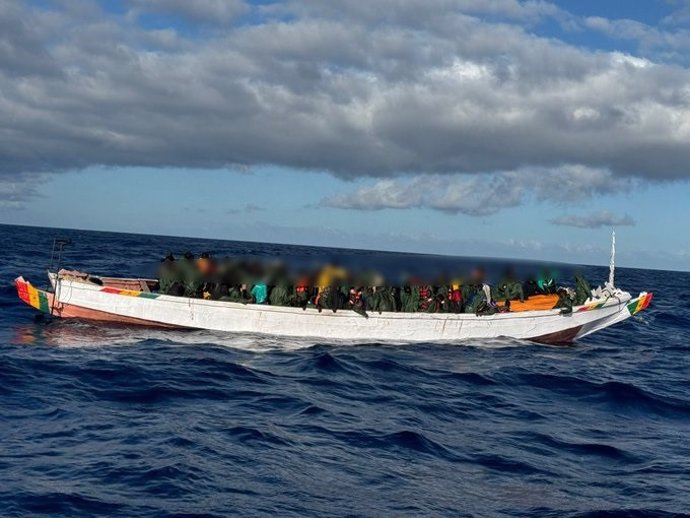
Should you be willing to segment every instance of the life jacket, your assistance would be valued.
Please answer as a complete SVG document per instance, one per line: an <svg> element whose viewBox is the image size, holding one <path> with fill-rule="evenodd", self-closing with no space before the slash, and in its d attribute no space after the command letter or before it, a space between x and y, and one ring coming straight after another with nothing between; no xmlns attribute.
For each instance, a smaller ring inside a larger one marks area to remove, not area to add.
<svg viewBox="0 0 690 518"><path fill-rule="evenodd" d="M432 298L432 294L431 290L429 286L420 286L419 288L420 310L426 311L428 308Z"/></svg>
<svg viewBox="0 0 690 518"><path fill-rule="evenodd" d="M354 288L352 288L349 292L349 302L352 306L356 306L361 305L362 299L362 291Z"/></svg>
<svg viewBox="0 0 690 518"><path fill-rule="evenodd" d="M462 300L462 294L459 288L454 290L453 286L449 292L449 300L454 303L460 303Z"/></svg>

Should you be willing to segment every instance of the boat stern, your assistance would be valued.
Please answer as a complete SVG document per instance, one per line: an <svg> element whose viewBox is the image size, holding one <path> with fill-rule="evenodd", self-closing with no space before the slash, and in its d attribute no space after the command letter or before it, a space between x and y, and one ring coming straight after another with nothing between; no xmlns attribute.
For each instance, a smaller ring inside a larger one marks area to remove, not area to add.
<svg viewBox="0 0 690 518"><path fill-rule="evenodd" d="M15 279L15 285L17 292L19 298L28 305L45 313L50 313L50 294L43 290L40 290L34 287L31 283L20 276Z"/></svg>

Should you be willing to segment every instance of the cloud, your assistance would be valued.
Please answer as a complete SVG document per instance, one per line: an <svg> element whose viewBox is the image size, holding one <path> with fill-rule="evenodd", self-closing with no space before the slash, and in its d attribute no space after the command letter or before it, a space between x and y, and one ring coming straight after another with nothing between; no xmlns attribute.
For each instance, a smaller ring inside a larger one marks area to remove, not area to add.
<svg viewBox="0 0 690 518"><path fill-rule="evenodd" d="M508 205L523 199L529 187L521 179L522 172L558 170L567 164L585 171L606 171L608 180L638 178L654 181L690 178L690 69L616 52L588 51L527 31L531 23L567 15L549 2L442 0L431 10L426 1L319 2L296 0L276 5L250 6L241 2L129 1L131 16L103 12L95 1L82 0L76 9L61 1L50 9L0 0L0 176L9 179L25 173L57 173L96 165L201 168L220 168L272 164L292 168L327 171L342 178L374 177L393 182L379 186L382 196L409 198L400 177L436 178L435 209L471 213L491 213L490 200L470 204L467 192L503 196ZM193 24L217 19L224 28L189 35L178 26L165 26L166 12ZM578 194L579 184L569 183L559 191L562 198ZM556 189L540 182L535 196L548 198ZM156 30L140 20L143 13L156 17ZM253 24L234 22L245 10ZM460 178L464 174L476 174L478 179Z"/></svg>
<svg viewBox="0 0 690 518"><path fill-rule="evenodd" d="M581 21L584 27L601 33L615 40L627 40L636 42L640 53L654 57L665 58L682 63L687 63L687 52L690 48L690 32L685 28L662 28L651 26L636 20L624 19L609 19L601 17L586 17ZM678 11L679 17L682 12Z"/></svg>
<svg viewBox="0 0 690 518"><path fill-rule="evenodd" d="M130 0L126 2L133 7L129 13L129 17L137 17L143 14L159 13L178 16L191 21L215 24L226 24L249 11L249 6L242 0Z"/></svg>
<svg viewBox="0 0 690 518"><path fill-rule="evenodd" d="M227 214L235 215L242 214L250 214L266 210L262 207L250 203L240 208L231 208L226 210Z"/></svg>
<svg viewBox="0 0 690 518"><path fill-rule="evenodd" d="M49 175L44 174L24 173L20 173L15 175L4 177L0 174L0 210L7 211L13 211L26 210L28 201L42 197L39 187L49 180Z"/></svg>
<svg viewBox="0 0 690 518"><path fill-rule="evenodd" d="M550 220L550 223L561 226L568 226L580 228L593 229L604 227L633 226L636 224L633 218L626 214L622 216L615 215L608 211L604 210L587 215L580 216L576 215L564 215Z"/></svg>
<svg viewBox="0 0 690 518"><path fill-rule="evenodd" d="M487 216L508 208L517 206L533 199L561 204L575 203L596 195L618 193L630 189L633 183L628 180L615 177L607 170L591 169L575 165L570 165L548 170L537 168L483 175L421 175L408 179L386 179L350 192L324 198L321 202L322 206L345 209L366 210L429 208L453 214L461 213L472 216Z"/></svg>

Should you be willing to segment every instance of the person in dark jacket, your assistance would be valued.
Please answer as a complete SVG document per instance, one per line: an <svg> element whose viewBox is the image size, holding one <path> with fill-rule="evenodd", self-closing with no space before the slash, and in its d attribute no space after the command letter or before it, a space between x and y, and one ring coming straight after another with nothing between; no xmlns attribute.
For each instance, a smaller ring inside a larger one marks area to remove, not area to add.
<svg viewBox="0 0 690 518"><path fill-rule="evenodd" d="M200 289L202 287L203 279L198 269L194 259L194 255L190 252L186 252L183 258L179 263L179 270L182 283L184 287L184 297L195 297L199 295Z"/></svg>
<svg viewBox="0 0 690 518"><path fill-rule="evenodd" d="M159 291L164 294L175 295L177 291L173 289L178 279L178 274L174 255L170 252L161 262L159 270Z"/></svg>
<svg viewBox="0 0 690 518"><path fill-rule="evenodd" d="M568 289L562 287L558 289L559 299L553 309L561 309L561 314L567 314L572 313L573 309L573 298L570 294Z"/></svg>

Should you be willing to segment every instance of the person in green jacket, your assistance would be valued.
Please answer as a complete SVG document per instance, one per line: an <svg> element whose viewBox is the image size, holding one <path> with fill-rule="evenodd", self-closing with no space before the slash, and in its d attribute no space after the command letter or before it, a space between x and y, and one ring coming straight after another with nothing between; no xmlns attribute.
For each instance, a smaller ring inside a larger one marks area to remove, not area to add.
<svg viewBox="0 0 690 518"><path fill-rule="evenodd" d="M575 288L575 296L574 305L581 305L585 303L585 301L591 297L591 286L587 280L579 273L576 273L575 276L576 287Z"/></svg>
<svg viewBox="0 0 690 518"><path fill-rule="evenodd" d="M368 288L367 287L365 299L367 309L373 311L380 313L384 311L391 312L395 311L395 302L392 290L386 286L377 286Z"/></svg>
<svg viewBox="0 0 690 518"><path fill-rule="evenodd" d="M391 288L387 286L381 286L376 288L376 293L378 297L378 312L394 312L396 309L396 305L393 292Z"/></svg>
<svg viewBox="0 0 690 518"><path fill-rule="evenodd" d="M291 302L291 298L290 294L291 288L283 283L279 283L271 288L269 296L269 300L271 305L278 306L289 306Z"/></svg>
<svg viewBox="0 0 690 518"><path fill-rule="evenodd" d="M508 301L515 300L519 300L523 303L525 298L523 288L521 283L517 281L505 279L495 288L495 300L504 300Z"/></svg>
<svg viewBox="0 0 690 518"><path fill-rule="evenodd" d="M413 284L404 286L400 294L402 307L401 310L404 312L413 313L418 311L420 297L419 292L419 287Z"/></svg>

